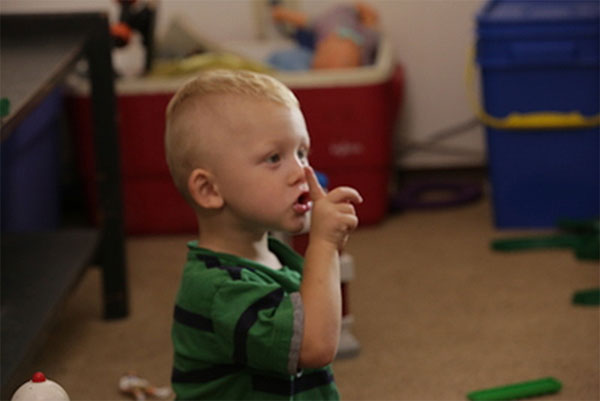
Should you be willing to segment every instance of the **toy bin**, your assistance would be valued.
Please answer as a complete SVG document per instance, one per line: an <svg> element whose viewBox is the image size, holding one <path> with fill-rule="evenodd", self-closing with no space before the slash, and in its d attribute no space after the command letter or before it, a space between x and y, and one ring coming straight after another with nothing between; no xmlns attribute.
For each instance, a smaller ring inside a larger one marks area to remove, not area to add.
<svg viewBox="0 0 600 401"><path fill-rule="evenodd" d="M329 176L331 186L349 185L358 189L366 200L356 208L362 225L380 222L388 211L388 187L392 166L392 132L402 90L402 71L393 61L389 44L383 40L374 65L347 70L327 71L277 72L272 74L291 88L300 101L311 137L312 146L310 159L313 167ZM129 234L147 234L192 232L197 229L194 215L172 183L164 155L165 108L175 92L190 76L173 78L146 78L118 80L116 84L124 200L125 229ZM91 209L94 210L93 160L89 97L84 82L71 80L68 107L71 125L79 151L79 163L87 184Z"/></svg>
<svg viewBox="0 0 600 401"><path fill-rule="evenodd" d="M487 146L495 225L500 228L554 227L561 218L583 219L596 218L600 213L599 141L600 81L599 53L600 45L599 2L593 1L571 0L567 1L555 0L549 1L499 0L488 2L477 17L477 62L480 68L483 97L483 106L479 111L482 121L486 124Z"/></svg>
<svg viewBox="0 0 600 401"><path fill-rule="evenodd" d="M2 141L1 150L1 223L2 232L17 232L48 230L57 229L60 219L59 172L60 118L62 111L62 90L55 89L11 132L7 139Z"/></svg>

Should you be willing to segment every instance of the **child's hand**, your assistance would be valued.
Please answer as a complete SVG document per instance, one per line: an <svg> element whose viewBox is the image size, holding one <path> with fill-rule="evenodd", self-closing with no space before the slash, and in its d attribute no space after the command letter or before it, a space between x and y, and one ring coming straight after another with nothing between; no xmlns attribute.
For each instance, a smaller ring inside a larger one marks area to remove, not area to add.
<svg viewBox="0 0 600 401"><path fill-rule="evenodd" d="M323 240L334 246L339 250L342 250L348 239L349 234L357 227L358 221L353 204L362 203L363 199L355 189L348 187L338 187L328 193L326 193L320 185L312 168L310 167L305 167L305 172L309 188L310 196L313 202L310 235L310 241L318 239Z"/></svg>

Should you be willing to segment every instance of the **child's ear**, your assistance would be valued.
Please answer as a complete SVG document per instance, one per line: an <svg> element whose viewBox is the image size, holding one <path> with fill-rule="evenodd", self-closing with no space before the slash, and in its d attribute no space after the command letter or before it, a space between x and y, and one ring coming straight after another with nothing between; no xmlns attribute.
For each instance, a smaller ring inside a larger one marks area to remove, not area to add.
<svg viewBox="0 0 600 401"><path fill-rule="evenodd" d="M205 209L217 209L223 207L224 201L214 181L214 176L209 172L203 169L198 169L193 170L188 179L188 190L190 195L199 206Z"/></svg>

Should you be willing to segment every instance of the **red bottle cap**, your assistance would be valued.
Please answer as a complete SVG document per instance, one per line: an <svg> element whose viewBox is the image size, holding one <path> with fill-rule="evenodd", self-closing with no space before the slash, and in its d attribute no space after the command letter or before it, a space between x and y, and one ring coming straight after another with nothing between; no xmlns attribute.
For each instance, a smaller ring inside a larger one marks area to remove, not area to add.
<svg viewBox="0 0 600 401"><path fill-rule="evenodd" d="M45 375L41 372L35 372L32 378L32 382L37 383L45 382L46 380L46 379Z"/></svg>

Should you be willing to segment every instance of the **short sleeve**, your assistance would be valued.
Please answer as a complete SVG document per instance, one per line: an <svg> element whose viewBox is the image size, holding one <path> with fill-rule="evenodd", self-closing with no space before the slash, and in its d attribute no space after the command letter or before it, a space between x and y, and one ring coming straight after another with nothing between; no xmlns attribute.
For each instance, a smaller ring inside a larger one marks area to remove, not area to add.
<svg viewBox="0 0 600 401"><path fill-rule="evenodd" d="M216 292L211 307L211 316L218 346L225 352L229 352L234 364L243 365L256 369L286 374L295 374L297 370L303 327L303 309L300 294L296 292L288 293L278 285L242 280L237 280L222 284Z"/></svg>

